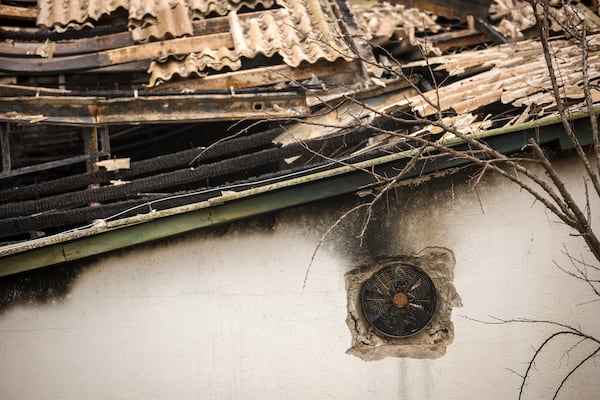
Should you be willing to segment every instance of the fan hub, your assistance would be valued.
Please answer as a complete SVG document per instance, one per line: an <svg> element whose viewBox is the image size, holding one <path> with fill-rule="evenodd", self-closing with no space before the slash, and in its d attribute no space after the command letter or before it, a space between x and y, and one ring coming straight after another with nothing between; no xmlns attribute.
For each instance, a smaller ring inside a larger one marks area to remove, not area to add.
<svg viewBox="0 0 600 400"><path fill-rule="evenodd" d="M408 303L408 298L406 294L402 292L399 292L394 295L393 299L393 303L397 308L401 309L407 305Z"/></svg>

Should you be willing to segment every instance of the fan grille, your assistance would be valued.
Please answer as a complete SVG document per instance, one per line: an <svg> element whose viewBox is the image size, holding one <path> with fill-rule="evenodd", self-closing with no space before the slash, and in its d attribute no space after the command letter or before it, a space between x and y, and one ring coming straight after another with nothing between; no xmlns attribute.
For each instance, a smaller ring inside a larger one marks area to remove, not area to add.
<svg viewBox="0 0 600 400"><path fill-rule="evenodd" d="M421 269L412 265L401 263L394 263L379 270L364 283L361 294L361 302L364 315L369 324L381 333L394 337L406 337L416 334L430 322L436 309L436 289L430 277Z"/></svg>

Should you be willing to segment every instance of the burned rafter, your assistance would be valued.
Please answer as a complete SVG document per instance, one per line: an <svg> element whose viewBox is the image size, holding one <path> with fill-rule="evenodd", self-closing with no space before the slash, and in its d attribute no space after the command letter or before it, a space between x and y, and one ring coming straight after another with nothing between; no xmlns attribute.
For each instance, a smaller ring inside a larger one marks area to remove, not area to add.
<svg viewBox="0 0 600 400"><path fill-rule="evenodd" d="M140 177L181 168L199 165L200 163L213 162L218 159L230 157L270 146L273 138L280 133L281 129L277 128L259 132L251 135L245 135L235 136L227 140L212 144L207 147L198 147L131 163L129 169L108 172L104 168L94 172L68 176L52 180L14 188L0 190L0 199L5 203L15 201L50 196L84 188L92 184L107 184L112 180L131 180ZM168 126L163 126L162 129L168 129Z"/></svg>
<svg viewBox="0 0 600 400"><path fill-rule="evenodd" d="M403 4L409 7L414 7L431 12L439 16L442 16L451 19L456 19L464 21L469 16L473 16L477 18L487 18L489 8L493 0L387 0L393 4Z"/></svg>
<svg viewBox="0 0 600 400"><path fill-rule="evenodd" d="M345 134L322 140L313 140L302 143L296 143L280 148L272 148L207 164L202 164L191 170L179 170L136 180L123 184L71 192L34 201L27 201L0 206L0 236L7 237L25 233L31 230L51 229L52 232L84 224L92 223L96 220L116 217L121 218L147 212L151 210L161 210L206 200L218 196L225 190L245 190L263 185L267 181L272 184L289 178L290 174L297 177L338 167L347 163L358 162L388 154L388 149L378 149L351 157L339 163L317 155L316 151L326 151L343 147L351 148L369 136L371 132L366 129L349 131ZM311 168L306 170L304 166L274 170L270 172L244 178L238 172L249 168L259 168L275 160L301 154L313 156ZM197 189L173 192L166 189L174 184L175 179L180 186L183 180L195 175L194 181L200 185ZM203 186L207 179L214 183L219 177L230 175L236 171L235 179L229 183ZM95 201L112 195L112 200L94 207L87 206L90 199ZM42 211L26 218L22 216L34 210ZM73 207L74 202L82 207Z"/></svg>
<svg viewBox="0 0 600 400"><path fill-rule="evenodd" d="M129 92L129 97L105 98L85 96L0 97L0 120L8 122L27 122L34 118L39 122L50 124L61 124L91 126L110 124L213 121L228 119L264 119L282 117L299 117L309 113L304 96L294 92L250 94L178 95L148 96L139 96L134 92Z"/></svg>
<svg viewBox="0 0 600 400"><path fill-rule="evenodd" d="M227 33L202 36L187 37L124 47L87 54L71 56L41 59L0 57L0 71L20 75L26 75L42 73L61 73L77 71L157 58L173 55L189 54L200 48L206 47L209 42L211 46L220 47L229 47L233 46L231 35Z"/></svg>
<svg viewBox="0 0 600 400"><path fill-rule="evenodd" d="M121 32L99 33L92 37L85 37L77 39L62 40L60 35L55 34L51 37L40 30L36 36L31 32L29 37L20 40L16 31L13 38L10 34L0 32L0 38L5 37L11 40L0 42L0 55L31 57L40 56L41 48L52 45L52 57L91 53L137 45L124 25ZM229 22L227 17L214 17L193 22L193 36L204 36L221 33L227 33L229 29ZM242 14L240 19L246 19L258 16L258 12ZM206 42L210 44L210 37L206 37Z"/></svg>

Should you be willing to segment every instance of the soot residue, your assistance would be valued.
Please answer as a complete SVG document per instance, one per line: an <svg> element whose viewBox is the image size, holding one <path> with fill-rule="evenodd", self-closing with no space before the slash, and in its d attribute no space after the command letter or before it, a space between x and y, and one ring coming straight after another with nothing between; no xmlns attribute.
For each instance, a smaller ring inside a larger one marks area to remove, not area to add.
<svg viewBox="0 0 600 400"><path fill-rule="evenodd" d="M20 273L0 278L0 314L17 305L34 304L45 304L58 302L63 300L68 294L77 279L90 263L90 261L79 261L46 267Z"/></svg>

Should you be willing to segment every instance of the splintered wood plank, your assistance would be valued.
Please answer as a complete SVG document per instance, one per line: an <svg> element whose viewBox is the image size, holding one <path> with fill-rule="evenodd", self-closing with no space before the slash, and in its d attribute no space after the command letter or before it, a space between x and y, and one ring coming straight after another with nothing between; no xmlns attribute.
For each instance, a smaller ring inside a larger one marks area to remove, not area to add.
<svg viewBox="0 0 600 400"><path fill-rule="evenodd" d="M111 159L100 161L95 162L95 166L99 168L103 168L109 171L129 169L131 165L130 158L120 158L118 159Z"/></svg>
<svg viewBox="0 0 600 400"><path fill-rule="evenodd" d="M48 59L31 59L0 57L0 71L22 74L78 71L94 68L104 67L126 63L164 57L171 55L189 54L206 48L233 47L233 43L230 33L182 38L136 45L89 54Z"/></svg>
<svg viewBox="0 0 600 400"><path fill-rule="evenodd" d="M473 97L452 105L452 107L455 111L455 112L460 114L468 112L473 112L479 108L483 106L491 104L500 100L503 90L498 88L497 90L493 90L486 93L480 94Z"/></svg>

